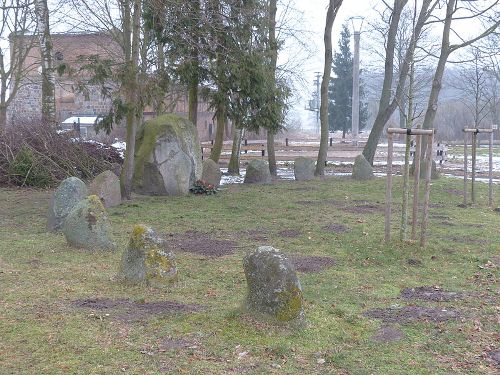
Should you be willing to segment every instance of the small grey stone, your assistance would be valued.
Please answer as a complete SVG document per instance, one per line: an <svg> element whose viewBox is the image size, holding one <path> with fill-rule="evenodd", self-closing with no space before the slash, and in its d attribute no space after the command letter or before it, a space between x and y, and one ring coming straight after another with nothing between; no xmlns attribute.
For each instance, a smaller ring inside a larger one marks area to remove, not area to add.
<svg viewBox="0 0 500 375"><path fill-rule="evenodd" d="M121 204L121 193L120 182L117 176L113 172L109 171L105 171L100 174L96 176L89 186L89 194L98 196L103 204L106 208L115 206Z"/></svg>
<svg viewBox="0 0 500 375"><path fill-rule="evenodd" d="M255 251L246 255L243 261L243 265L248 287L248 294L246 300L246 307L248 311L257 313L269 317L274 321L284 323L304 320L304 315L302 289L293 266L286 256L278 250L268 246L262 246Z"/></svg>
<svg viewBox="0 0 500 375"><path fill-rule="evenodd" d="M369 162L367 161L365 157L361 154L356 157L355 160L353 167L352 178L356 180L369 180L373 178L374 178L373 169Z"/></svg>
<svg viewBox="0 0 500 375"><path fill-rule="evenodd" d="M295 180L300 181L310 180L314 179L315 165L315 161L309 158L300 156L302 157L297 157L294 161L294 172Z"/></svg>
<svg viewBox="0 0 500 375"><path fill-rule="evenodd" d="M53 194L50 203L47 218L47 229L53 232L61 230L65 219L71 210L76 204L87 196L87 188L84 182L76 177L69 177L61 182L59 186Z"/></svg>
<svg viewBox="0 0 500 375"><path fill-rule="evenodd" d="M115 250L116 246L113 240L110 223L105 209L100 200L96 195L91 195L78 203L67 216L62 229L67 241L72 246L92 250Z"/></svg>
<svg viewBox="0 0 500 375"><path fill-rule="evenodd" d="M272 180L269 168L268 163L262 160L252 160L247 167L245 176L244 183L269 184L273 181Z"/></svg>
<svg viewBox="0 0 500 375"><path fill-rule="evenodd" d="M211 159L207 159L203 162L202 167L202 180L208 183L217 187L220 185L221 175L220 169L218 164L214 161Z"/></svg>

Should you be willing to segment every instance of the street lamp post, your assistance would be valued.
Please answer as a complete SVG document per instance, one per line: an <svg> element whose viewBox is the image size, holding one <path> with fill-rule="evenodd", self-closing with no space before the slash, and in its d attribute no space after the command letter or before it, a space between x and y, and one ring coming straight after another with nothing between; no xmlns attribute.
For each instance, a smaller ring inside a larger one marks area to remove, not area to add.
<svg viewBox="0 0 500 375"><path fill-rule="evenodd" d="M352 17L351 21L353 29L354 43L353 70L352 104L352 112L351 116L352 122L352 136L353 144L357 145L358 141L359 125L360 101L359 67L360 61L359 55L360 39L361 30L364 18L362 17Z"/></svg>

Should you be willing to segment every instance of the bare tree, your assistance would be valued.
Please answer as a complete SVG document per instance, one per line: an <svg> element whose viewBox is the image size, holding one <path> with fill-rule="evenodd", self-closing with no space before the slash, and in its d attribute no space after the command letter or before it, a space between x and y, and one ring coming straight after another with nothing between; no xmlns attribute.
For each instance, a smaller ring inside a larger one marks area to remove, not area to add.
<svg viewBox="0 0 500 375"><path fill-rule="evenodd" d="M324 62L324 68L321 86L321 97L320 114L321 130L320 145L318 153L315 175L319 176L323 176L324 172L327 154L329 129L328 118L328 87L330 79L332 64L332 27L337 14L342 4L342 0L329 0L329 4L326 17L324 36L325 57Z"/></svg>
<svg viewBox="0 0 500 375"><path fill-rule="evenodd" d="M25 66L26 58L34 42L33 31L34 22L30 10L30 2L27 0L3 0L0 11L1 16L0 33L0 41L9 43L10 52L0 44L0 133L5 129L7 121L7 110L10 104L15 97L25 78L27 71L30 67ZM10 57L9 61L6 60Z"/></svg>

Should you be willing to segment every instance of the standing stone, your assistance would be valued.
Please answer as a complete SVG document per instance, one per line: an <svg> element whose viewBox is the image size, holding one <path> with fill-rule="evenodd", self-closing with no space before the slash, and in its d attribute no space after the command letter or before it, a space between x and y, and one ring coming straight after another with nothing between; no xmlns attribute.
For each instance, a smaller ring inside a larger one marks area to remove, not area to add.
<svg viewBox="0 0 500 375"><path fill-rule="evenodd" d="M202 180L208 183L217 187L220 185L221 175L220 169L218 164L216 162L211 159L207 159L203 162L202 175Z"/></svg>
<svg viewBox="0 0 500 375"><path fill-rule="evenodd" d="M353 167L352 178L356 180L369 180L374 178L373 169L369 162L367 161L363 154L359 155L355 158L354 166Z"/></svg>
<svg viewBox="0 0 500 375"><path fill-rule="evenodd" d="M248 165L246 171L244 182L245 183L270 184L272 180L268 164L265 161L256 159L251 161Z"/></svg>
<svg viewBox="0 0 500 375"><path fill-rule="evenodd" d="M123 254L120 268L119 275L123 280L134 283L145 283L146 285L161 286L165 286L177 279L177 271L173 253L167 249L167 244L165 240L161 238L150 228L143 225L136 225L134 229L127 248Z"/></svg>
<svg viewBox="0 0 500 375"><path fill-rule="evenodd" d="M196 180L200 179L202 170L201 149L196 126L186 119L180 116L172 114L167 114L148 121L139 129L136 141L135 168L134 177L134 189L139 193L153 195L180 195L187 194Z"/></svg>
<svg viewBox="0 0 500 375"><path fill-rule="evenodd" d="M304 317L302 289L293 266L286 256L278 250L268 246L262 246L255 251L246 255L243 261L243 265L248 287L248 293L246 301L246 307L248 311L263 314L278 322L287 322L302 321Z"/></svg>
<svg viewBox="0 0 500 375"><path fill-rule="evenodd" d="M116 246L113 240L110 223L105 209L99 198L95 195L91 195L79 202L71 211L67 216L62 229L68 243L72 246L92 250L115 250Z"/></svg>
<svg viewBox="0 0 500 375"><path fill-rule="evenodd" d="M112 172L108 170L103 172L94 178L89 187L89 194L93 195L97 195L101 200L105 208L116 206L121 203L121 191L119 178Z"/></svg>
<svg viewBox="0 0 500 375"><path fill-rule="evenodd" d="M47 219L47 230L54 232L61 230L65 219L71 210L76 204L87 196L87 187L83 181L76 177L69 177L61 182L59 186L53 194L49 205L49 209Z"/></svg>
<svg viewBox="0 0 500 375"><path fill-rule="evenodd" d="M295 180L300 181L310 180L314 179L315 166L315 162L312 158L302 157L297 157L294 161L294 170Z"/></svg>

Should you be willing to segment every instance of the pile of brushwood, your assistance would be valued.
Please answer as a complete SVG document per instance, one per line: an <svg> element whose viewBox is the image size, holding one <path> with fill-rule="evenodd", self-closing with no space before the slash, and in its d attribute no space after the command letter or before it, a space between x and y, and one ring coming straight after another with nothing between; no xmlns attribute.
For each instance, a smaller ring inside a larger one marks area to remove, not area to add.
<svg viewBox="0 0 500 375"><path fill-rule="evenodd" d="M0 133L0 185L6 186L35 187L43 188L56 186L59 182L68 177L75 176L84 179L90 179L105 170L115 170L122 164L122 159L117 151L110 146L95 142L82 142L72 137L71 133L58 133L54 126L39 124L18 124L14 127L11 127Z"/></svg>

